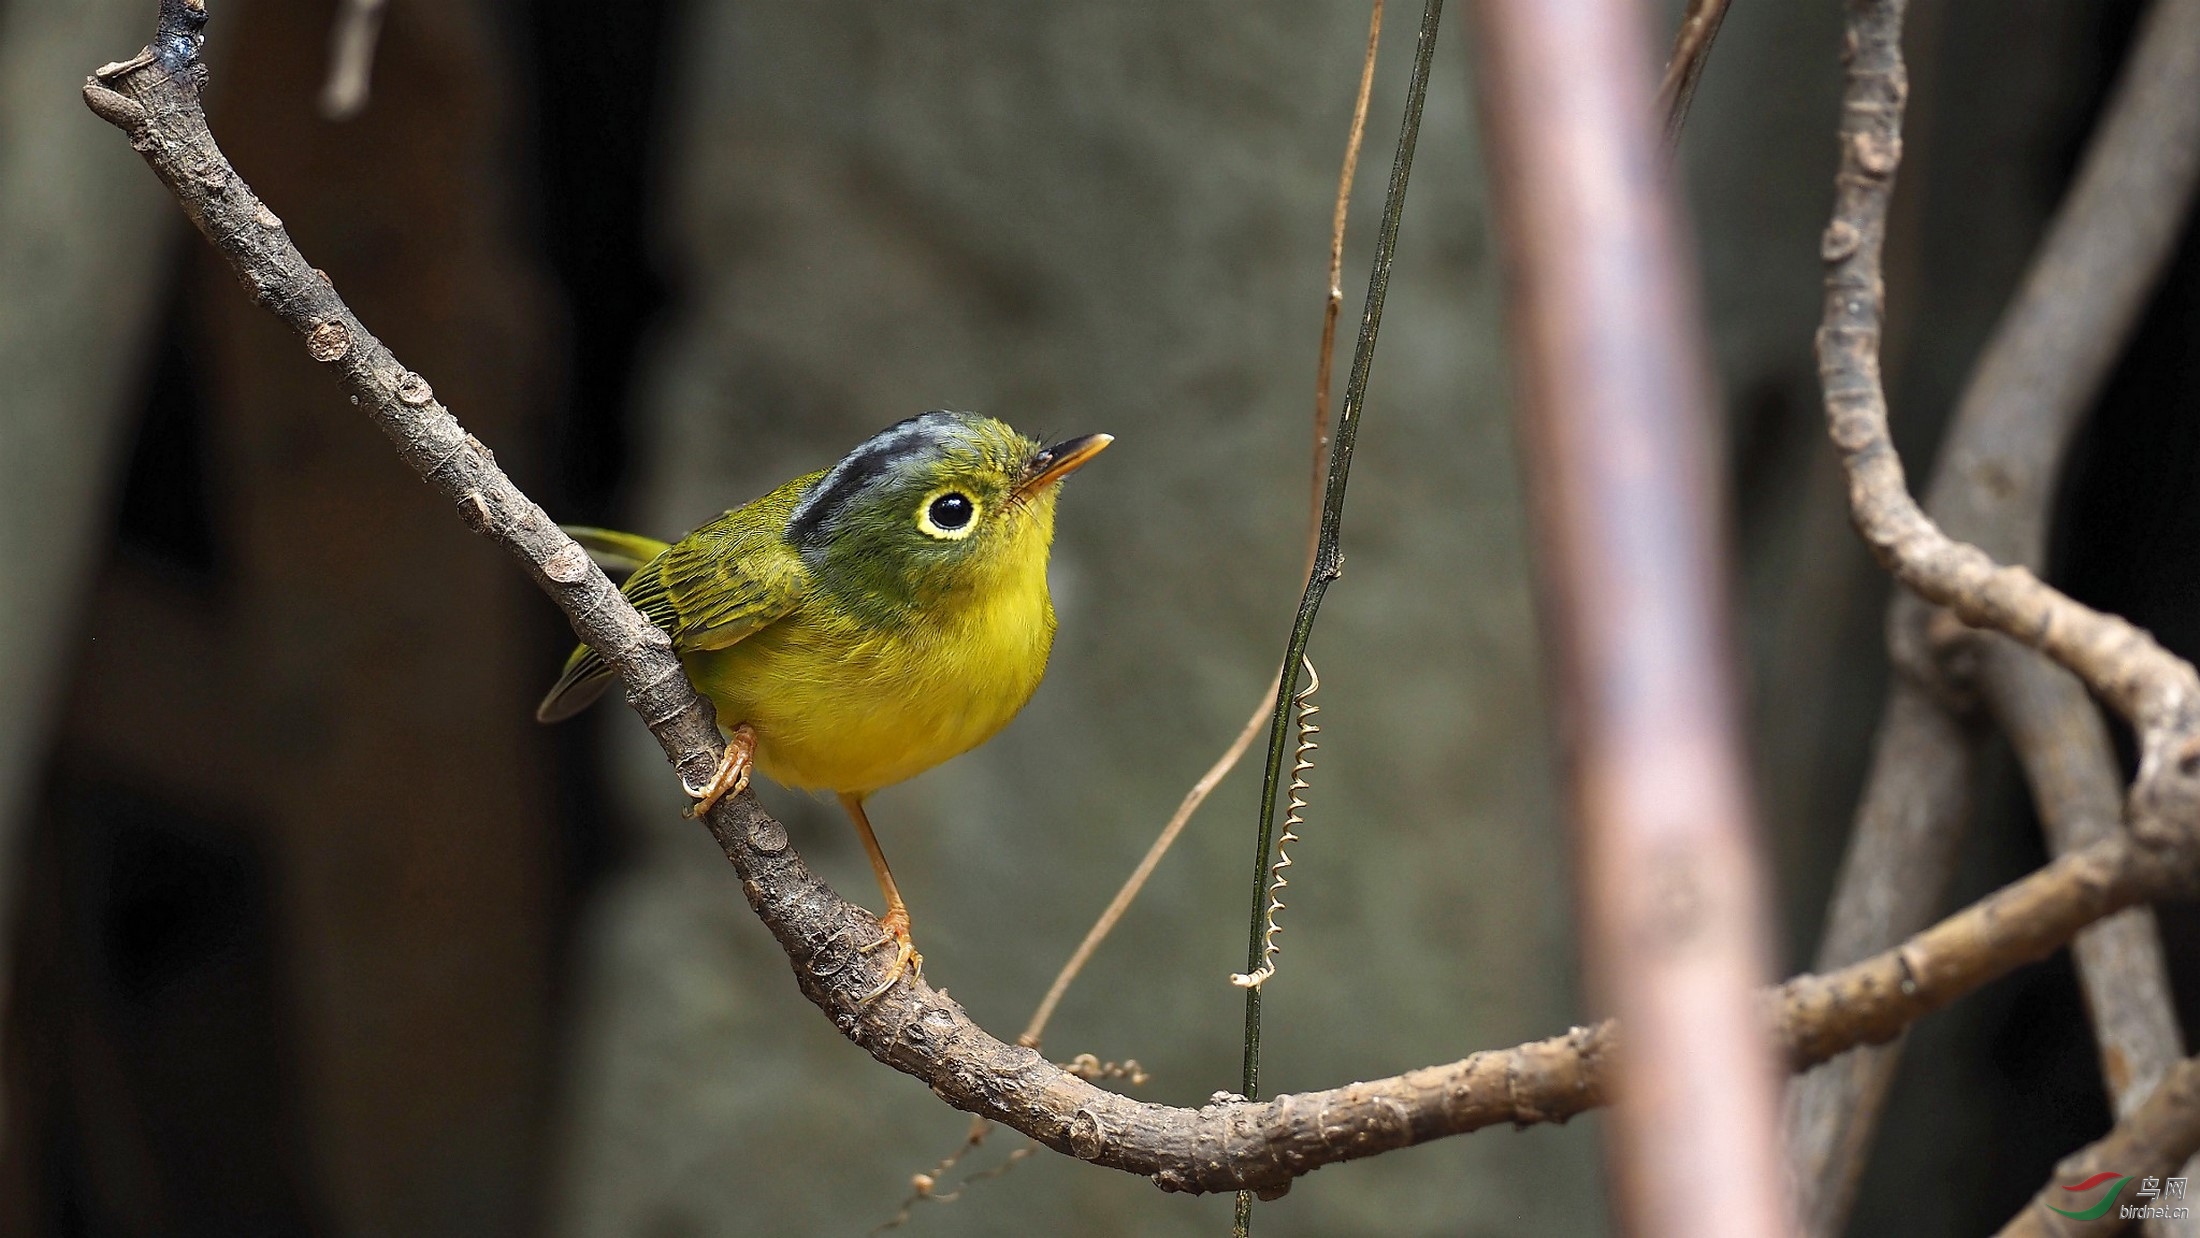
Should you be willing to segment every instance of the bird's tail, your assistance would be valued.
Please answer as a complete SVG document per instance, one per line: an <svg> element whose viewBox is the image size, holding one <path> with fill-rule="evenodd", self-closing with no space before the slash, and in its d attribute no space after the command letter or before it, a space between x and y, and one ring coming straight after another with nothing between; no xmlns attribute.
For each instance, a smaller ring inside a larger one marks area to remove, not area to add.
<svg viewBox="0 0 2200 1238"><path fill-rule="evenodd" d="M611 668L592 650L583 644L574 649L555 683L538 706L536 716L539 722L550 723L570 718L592 704L610 684ZM636 534L583 526L561 526L606 571L632 573L669 549L670 543Z"/></svg>

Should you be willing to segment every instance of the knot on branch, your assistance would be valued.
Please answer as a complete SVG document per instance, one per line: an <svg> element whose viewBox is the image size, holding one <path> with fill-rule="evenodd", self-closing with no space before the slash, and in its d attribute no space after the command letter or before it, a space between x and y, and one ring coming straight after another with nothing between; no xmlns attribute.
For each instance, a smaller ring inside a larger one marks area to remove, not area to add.
<svg viewBox="0 0 2200 1238"><path fill-rule="evenodd" d="M1953 717L1964 718L1974 715L1980 703L1979 688L1985 633L1967 624L1951 612L1904 591L1889 609L1885 639L1890 663L1897 674L1921 689Z"/></svg>
<svg viewBox="0 0 2200 1238"><path fill-rule="evenodd" d="M2149 849L2169 854L2175 869L2185 875L2189 886L2200 882L2200 727L2188 725L2164 733L2148 745L2130 793L2127 811L2134 836Z"/></svg>

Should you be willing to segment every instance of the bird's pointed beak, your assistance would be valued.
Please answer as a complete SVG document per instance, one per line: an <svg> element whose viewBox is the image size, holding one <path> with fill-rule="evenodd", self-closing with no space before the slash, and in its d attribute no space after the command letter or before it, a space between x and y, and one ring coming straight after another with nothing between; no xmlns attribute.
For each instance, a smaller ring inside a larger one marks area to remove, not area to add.
<svg viewBox="0 0 2200 1238"><path fill-rule="evenodd" d="M1015 496L1020 499L1036 494L1084 465L1106 448L1114 440L1112 435L1101 433L1073 438L1041 451L1027 465L1015 488Z"/></svg>

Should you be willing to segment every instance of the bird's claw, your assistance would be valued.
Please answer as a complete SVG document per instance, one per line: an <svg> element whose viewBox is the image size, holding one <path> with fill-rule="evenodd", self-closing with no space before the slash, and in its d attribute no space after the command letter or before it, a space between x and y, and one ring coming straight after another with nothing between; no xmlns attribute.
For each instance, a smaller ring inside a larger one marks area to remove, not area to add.
<svg viewBox="0 0 2200 1238"><path fill-rule="evenodd" d="M689 818L698 818L709 812L725 796L740 794L748 785L752 771L756 740L755 732L747 723L735 727L709 785L699 790L683 782L683 790L696 801L684 815Z"/></svg>
<svg viewBox="0 0 2200 1238"><path fill-rule="evenodd" d="M861 948L865 954L891 945L897 948L896 956L874 988L859 1000L859 1005L867 1005L885 993L906 975L921 979L923 956L915 949L906 911L898 908L880 918L882 937Z"/></svg>

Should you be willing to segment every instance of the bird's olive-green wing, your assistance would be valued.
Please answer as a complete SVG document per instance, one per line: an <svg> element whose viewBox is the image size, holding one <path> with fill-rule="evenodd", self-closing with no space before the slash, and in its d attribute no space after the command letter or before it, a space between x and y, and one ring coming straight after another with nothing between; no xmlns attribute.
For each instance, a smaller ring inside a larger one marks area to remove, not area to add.
<svg viewBox="0 0 2200 1238"><path fill-rule="evenodd" d="M813 474L790 483L695 530L637 567L621 590L649 621L669 633L676 651L689 652L726 648L792 611L809 585L808 570L784 536L787 521L802 492L820 475ZM554 722L573 715L594 701L610 683L611 669L592 649L578 646L536 712L539 721ZM651 539L587 529L594 539L575 537L609 566L651 544Z"/></svg>

